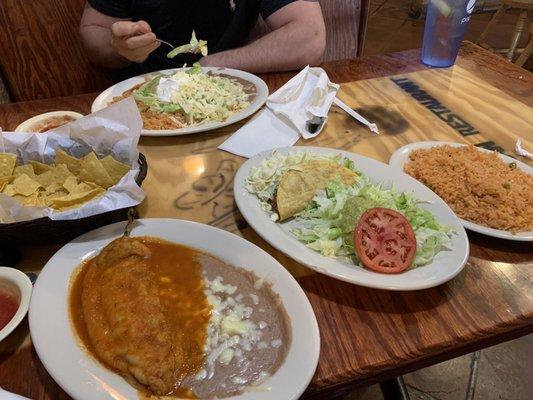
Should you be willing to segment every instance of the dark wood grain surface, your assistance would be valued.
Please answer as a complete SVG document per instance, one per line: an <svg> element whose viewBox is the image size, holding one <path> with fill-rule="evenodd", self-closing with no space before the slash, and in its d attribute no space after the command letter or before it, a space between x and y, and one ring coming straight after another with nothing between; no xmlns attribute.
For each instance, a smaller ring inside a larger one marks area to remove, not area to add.
<svg viewBox="0 0 533 400"><path fill-rule="evenodd" d="M451 281L436 288L413 292L392 292L351 285L307 270L300 274L296 273L300 267L286 257L276 254L276 258L296 276L313 306L321 333L321 353L317 371L304 397L322 399L344 392L355 386L370 384L485 347L533 332L533 302L531 295L533 276L533 249L531 245L499 240L468 232L471 249L469 262L461 274ZM27 324L0 345L0 386L34 399L64 399L69 398L47 374L26 337ZM533 75L512 65L476 46L466 43L461 50L460 66L497 87L522 103L532 106ZM411 72L426 69L419 61L419 51L405 52L324 64L332 80L338 83ZM96 94L6 105L0 106L0 126L10 130L27 117L58 107L87 113ZM202 153L200 140L209 142L218 136L216 132L207 135L176 138L142 138L140 146L154 159L169 151L182 152L192 145L195 151L186 161L198 157L205 159L207 171L212 168L209 162L215 150L210 149L209 157ZM41 267L59 247L24 248L21 268L30 269ZM270 251L270 247L236 215L237 227L236 233ZM292 74L263 75L271 90L283 84ZM154 167L146 180L157 183L159 171ZM150 194L157 186L145 185L150 203ZM140 207L141 215L152 209L149 204ZM171 149L160 149L161 143Z"/></svg>
<svg viewBox="0 0 533 400"><path fill-rule="evenodd" d="M85 0L1 0L0 5L0 65L13 101L19 101L57 97L101 90L110 83L101 70L89 64L79 38L78 27Z"/></svg>

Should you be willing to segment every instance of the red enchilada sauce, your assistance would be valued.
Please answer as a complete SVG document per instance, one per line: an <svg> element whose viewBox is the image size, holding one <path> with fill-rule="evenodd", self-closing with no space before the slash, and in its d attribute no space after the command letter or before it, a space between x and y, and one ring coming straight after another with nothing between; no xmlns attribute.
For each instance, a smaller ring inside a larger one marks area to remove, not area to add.
<svg viewBox="0 0 533 400"><path fill-rule="evenodd" d="M9 323L16 313L19 307L19 303L15 297L10 294L0 290L0 330L2 329Z"/></svg>

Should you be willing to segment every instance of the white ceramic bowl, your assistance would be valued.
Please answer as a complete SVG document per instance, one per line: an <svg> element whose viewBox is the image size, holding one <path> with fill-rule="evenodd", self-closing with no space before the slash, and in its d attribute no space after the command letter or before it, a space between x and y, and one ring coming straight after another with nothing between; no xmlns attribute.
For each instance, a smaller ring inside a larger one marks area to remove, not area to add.
<svg viewBox="0 0 533 400"><path fill-rule="evenodd" d="M79 113L71 111L54 111L52 112L44 113L33 117L25 121L20 124L15 128L15 132L32 132L32 126L42 122L47 119L53 117L57 117L66 116L71 117L75 120L83 117L83 115Z"/></svg>
<svg viewBox="0 0 533 400"><path fill-rule="evenodd" d="M0 267L0 290L15 296L19 304L18 310L13 317L4 328L0 330L0 341L7 337L19 324L27 313L30 301L32 288L32 284L28 276L22 272L16 269L7 267Z"/></svg>

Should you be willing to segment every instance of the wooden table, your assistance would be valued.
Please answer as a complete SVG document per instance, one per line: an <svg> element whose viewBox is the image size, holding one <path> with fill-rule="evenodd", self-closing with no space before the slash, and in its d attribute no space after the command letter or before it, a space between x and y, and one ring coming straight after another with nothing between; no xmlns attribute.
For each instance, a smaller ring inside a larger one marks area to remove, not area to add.
<svg viewBox="0 0 533 400"><path fill-rule="evenodd" d="M436 288L413 292L392 292L365 288L342 282L314 272L292 261L269 246L247 225L238 212L233 201L232 183L235 172L244 159L215 149L235 128L235 126L209 133L171 138L142 138L139 148L148 158L149 174L143 186L149 196L139 208L142 217L169 217L196 220L226 229L258 244L279 260L299 281L314 308L321 332L322 345L318 369L304 397L325 399L325 393L339 395L356 386L371 384L448 359L533 332L533 301L531 295L533 248L525 244L493 239L468 232L471 248L470 259L463 272L453 280ZM384 135L372 136L338 110L333 108L326 130L317 138L300 144L343 148L386 161L393 150L410 141L432 139L461 141L501 147L509 153L517 135L531 139L533 135L529 118L533 104L533 75L470 43L464 43L455 69L429 70L420 63L418 50L329 63L323 66L334 82L344 83L340 96L348 103L373 116L384 130ZM0 386L34 399L61 399L69 397L50 379L30 344L25 323L0 348ZM0 127L11 129L30 116L52 110L67 109L88 113L96 93L78 96L0 106ZM19 266L23 270L39 270L58 247L23 248L23 259ZM442 112L423 104L406 82L414 82L449 112ZM272 91L293 75L288 73L263 76ZM454 113L468 122L466 127L452 126L444 116ZM497 100L505 103L493 107Z"/></svg>

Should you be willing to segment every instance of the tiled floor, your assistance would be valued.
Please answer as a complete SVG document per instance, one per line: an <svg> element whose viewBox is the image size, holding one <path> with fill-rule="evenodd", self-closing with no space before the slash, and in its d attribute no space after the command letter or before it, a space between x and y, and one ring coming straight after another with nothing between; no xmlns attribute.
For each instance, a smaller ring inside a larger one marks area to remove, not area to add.
<svg viewBox="0 0 533 400"><path fill-rule="evenodd" d="M509 342L498 345L464 356L457 358L405 375L404 380L407 386L411 400L528 400L532 398L533 388L533 334ZM383 400L378 384L365 388L361 388L347 396L345 400Z"/></svg>
<svg viewBox="0 0 533 400"><path fill-rule="evenodd" d="M424 27L424 19L414 20L408 18L412 0L370 0L370 14L364 51L365 55L385 53L399 51L421 47ZM499 23L488 35L487 41L493 48L508 48L517 17L517 10L506 13ZM494 13L486 12L473 14L465 39L476 42ZM519 46L524 46L528 39L526 34L523 34ZM531 70L533 66L533 56L525 66Z"/></svg>

